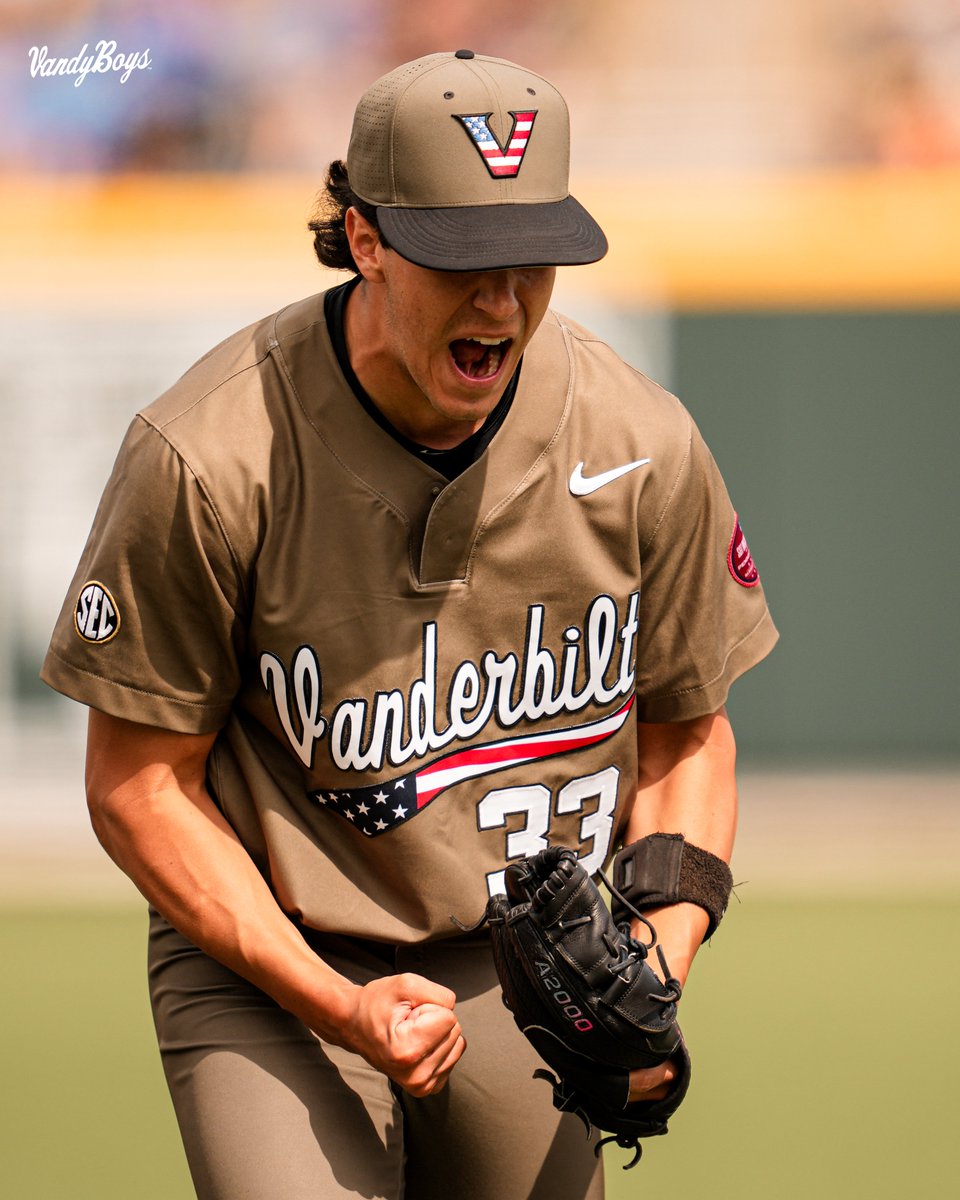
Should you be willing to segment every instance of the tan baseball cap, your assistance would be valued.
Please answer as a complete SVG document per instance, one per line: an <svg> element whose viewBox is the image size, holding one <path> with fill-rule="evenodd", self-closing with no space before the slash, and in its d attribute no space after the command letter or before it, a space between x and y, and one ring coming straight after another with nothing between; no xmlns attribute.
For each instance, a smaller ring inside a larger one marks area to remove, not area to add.
<svg viewBox="0 0 960 1200"><path fill-rule="evenodd" d="M608 250L604 232L569 192L569 119L566 103L556 88L542 77L508 61L460 50L426 56L396 68L371 86L357 105L347 158L350 185L357 196L375 206L381 230L393 249L416 265L443 270L491 270L509 267L581 264L599 260Z"/></svg>

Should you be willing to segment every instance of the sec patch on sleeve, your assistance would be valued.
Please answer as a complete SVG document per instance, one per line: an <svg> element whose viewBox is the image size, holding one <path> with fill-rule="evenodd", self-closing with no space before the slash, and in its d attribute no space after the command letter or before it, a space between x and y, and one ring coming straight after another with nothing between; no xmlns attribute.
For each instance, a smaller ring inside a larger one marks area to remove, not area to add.
<svg viewBox="0 0 960 1200"><path fill-rule="evenodd" d="M729 546L727 558L729 570L734 579L742 586L748 588L754 587L760 582L759 574L749 549L738 517L736 517L734 529Z"/></svg>
<svg viewBox="0 0 960 1200"><path fill-rule="evenodd" d="M103 644L115 637L120 627L120 615L116 602L108 589L98 581L92 580L85 583L79 595L75 611L75 628L80 637L88 643Z"/></svg>

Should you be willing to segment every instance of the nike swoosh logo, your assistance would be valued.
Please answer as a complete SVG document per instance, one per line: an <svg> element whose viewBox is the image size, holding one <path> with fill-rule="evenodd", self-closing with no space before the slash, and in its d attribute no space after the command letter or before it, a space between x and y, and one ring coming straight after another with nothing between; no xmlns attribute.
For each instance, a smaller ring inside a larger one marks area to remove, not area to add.
<svg viewBox="0 0 960 1200"><path fill-rule="evenodd" d="M578 463L569 479L569 488L571 493L576 496L586 496L611 483L640 467L647 465L651 462L651 458L645 458L612 469L594 476L587 477L583 475L584 462Z"/></svg>

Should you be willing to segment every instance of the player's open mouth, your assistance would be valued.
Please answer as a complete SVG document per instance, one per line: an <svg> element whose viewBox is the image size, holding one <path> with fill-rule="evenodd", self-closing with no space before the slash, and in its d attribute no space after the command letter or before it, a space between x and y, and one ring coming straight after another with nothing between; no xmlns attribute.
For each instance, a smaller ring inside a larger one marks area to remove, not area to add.
<svg viewBox="0 0 960 1200"><path fill-rule="evenodd" d="M455 367L460 374L472 380L491 380L497 375L512 344L512 339L508 338L477 337L455 339L450 344L450 353Z"/></svg>

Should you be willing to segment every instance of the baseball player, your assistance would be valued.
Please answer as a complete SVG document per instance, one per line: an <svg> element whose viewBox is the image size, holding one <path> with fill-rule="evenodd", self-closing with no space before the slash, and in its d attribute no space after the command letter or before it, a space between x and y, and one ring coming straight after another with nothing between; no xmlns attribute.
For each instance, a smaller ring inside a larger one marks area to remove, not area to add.
<svg viewBox="0 0 960 1200"><path fill-rule="evenodd" d="M93 824L106 849L151 902L150 986L159 1044L197 1193L204 1200L294 1200L346 1196L517 1200L602 1196L601 1166L575 1117L553 1110L534 1055L502 1006L485 933L460 932L502 888L506 865L548 846L570 846L593 874L618 850L661 830L681 834L713 862L730 859L735 822L734 743L723 707L731 681L770 651L776 637L745 537L712 458L682 405L549 305L556 267L595 261L607 251L603 232L568 191L569 120L563 98L545 79L512 63L462 50L408 62L376 82L359 102L346 162L331 165L324 207L312 225L321 262L354 272L351 281L288 307L223 341L130 425L43 665L46 682L90 707L87 789ZM681 890L651 910L673 975L682 981L711 921L707 907ZM671 1064L631 1075L631 1097L655 1097L670 1085Z"/></svg>

